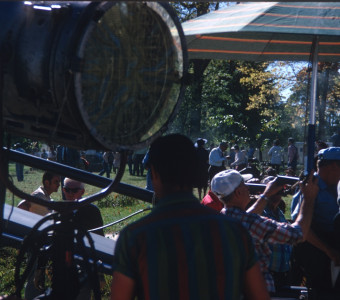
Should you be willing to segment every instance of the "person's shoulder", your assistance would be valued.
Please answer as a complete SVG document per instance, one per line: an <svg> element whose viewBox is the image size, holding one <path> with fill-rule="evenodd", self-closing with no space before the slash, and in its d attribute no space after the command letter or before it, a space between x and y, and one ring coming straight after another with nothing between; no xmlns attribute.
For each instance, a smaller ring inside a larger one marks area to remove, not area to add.
<svg viewBox="0 0 340 300"><path fill-rule="evenodd" d="M86 212L101 213L100 210L95 204L91 203L89 204L84 206L79 209L79 211Z"/></svg>
<svg viewBox="0 0 340 300"><path fill-rule="evenodd" d="M220 219L223 224L234 231L234 233L236 233L238 234L240 238L245 235L248 235L248 231L242 223L242 221L241 220L231 216L222 214L220 212L219 217Z"/></svg>
<svg viewBox="0 0 340 300"><path fill-rule="evenodd" d="M35 191L31 193L31 195L42 199L45 200L51 200L49 196L46 195L44 189L43 191L43 187L40 186L40 187L35 190Z"/></svg>

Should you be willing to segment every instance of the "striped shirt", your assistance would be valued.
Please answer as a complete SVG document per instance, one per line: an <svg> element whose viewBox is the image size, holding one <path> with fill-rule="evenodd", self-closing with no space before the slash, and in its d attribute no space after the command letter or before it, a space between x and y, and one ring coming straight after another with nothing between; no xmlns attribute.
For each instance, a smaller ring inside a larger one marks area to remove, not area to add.
<svg viewBox="0 0 340 300"><path fill-rule="evenodd" d="M236 207L231 207L222 209L221 213L232 218L240 221L249 232L253 239L260 264L261 271L267 284L267 288L269 292L275 292L275 288L273 278L269 271L269 267L271 252L268 243L293 244L300 242L303 237L301 229L298 225L291 225L287 223L280 223L268 218L260 216L256 214L249 213Z"/></svg>
<svg viewBox="0 0 340 300"><path fill-rule="evenodd" d="M240 223L230 219L209 208L205 207L190 193L177 193L162 199L155 207L150 214L123 229L117 242L113 264L114 270L132 278L136 284L136 292L138 299L153 299L157 300L178 299L186 300L191 299L240 299L244 280L245 272L252 267L256 262L255 250L249 235Z"/></svg>

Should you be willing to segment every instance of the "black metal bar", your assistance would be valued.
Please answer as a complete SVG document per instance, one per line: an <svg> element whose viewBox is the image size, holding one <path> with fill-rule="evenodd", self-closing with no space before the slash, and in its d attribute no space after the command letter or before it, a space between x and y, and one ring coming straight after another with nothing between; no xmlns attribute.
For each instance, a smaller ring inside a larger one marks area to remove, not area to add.
<svg viewBox="0 0 340 300"><path fill-rule="evenodd" d="M38 168L44 170L53 172L97 187L104 188L108 186L112 181L112 180L101 176L90 173L89 172L71 167L55 162L39 158L32 155L20 152L13 150L9 150L9 160L21 163L31 167ZM116 188L115 192L151 203L153 198L153 192L148 190L131 185L120 182Z"/></svg>

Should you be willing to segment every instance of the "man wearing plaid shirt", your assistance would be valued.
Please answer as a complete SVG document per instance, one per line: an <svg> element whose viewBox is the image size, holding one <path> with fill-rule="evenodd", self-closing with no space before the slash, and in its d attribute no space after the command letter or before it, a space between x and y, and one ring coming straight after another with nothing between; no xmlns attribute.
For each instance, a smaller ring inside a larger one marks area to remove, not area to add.
<svg viewBox="0 0 340 300"><path fill-rule="evenodd" d="M240 221L249 232L253 239L260 264L261 270L264 276L267 286L268 292L275 293L274 281L269 271L269 267L271 251L267 243L293 244L304 241L308 233L313 213L314 201L318 192L317 180L310 176L306 184L300 184L300 188L304 194L304 201L298 217L293 224L284 223L280 223L276 221L259 215L263 210L267 204L269 197L280 191L282 187L275 183L275 180L268 183L264 193L260 195L258 201L246 211L246 208L250 201L248 187L244 184L244 179L238 171L229 169L216 174L212 181L211 186L212 191L220 198L224 205L221 213Z"/></svg>

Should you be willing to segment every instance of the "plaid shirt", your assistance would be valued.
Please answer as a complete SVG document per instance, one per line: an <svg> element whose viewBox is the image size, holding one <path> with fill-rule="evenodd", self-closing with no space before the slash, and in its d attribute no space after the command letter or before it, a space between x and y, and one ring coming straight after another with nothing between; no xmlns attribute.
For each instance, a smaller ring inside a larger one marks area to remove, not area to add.
<svg viewBox="0 0 340 300"><path fill-rule="evenodd" d="M268 292L275 292L275 288L273 279L269 271L269 267L271 252L268 243L293 244L300 242L303 238L301 228L297 225L291 225L287 223L280 223L271 219L247 212L235 207L230 208L225 208L220 212L232 218L239 220L248 231L252 237L259 260L261 270L267 285Z"/></svg>
<svg viewBox="0 0 340 300"><path fill-rule="evenodd" d="M292 250L292 246L288 244L280 244L277 243L273 244L268 244L272 252L269 270L276 272L285 272L289 271L290 267L290 259ZM267 206L263 211L262 216L272 219L279 222L287 222L287 221L282 211L278 208L274 211Z"/></svg>

